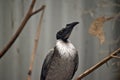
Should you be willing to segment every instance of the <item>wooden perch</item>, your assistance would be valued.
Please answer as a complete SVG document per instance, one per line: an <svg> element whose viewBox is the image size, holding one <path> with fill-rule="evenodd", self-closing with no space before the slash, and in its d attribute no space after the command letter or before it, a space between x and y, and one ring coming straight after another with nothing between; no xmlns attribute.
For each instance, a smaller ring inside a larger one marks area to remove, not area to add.
<svg viewBox="0 0 120 80"><path fill-rule="evenodd" d="M43 9L44 9L45 5L44 5L39 9L33 12L33 10L36 0L32 0L32 2L26 15L21 23L19 27L15 33L11 38L10 40L4 47L0 52L0 58L2 58L12 45L20 34L28 21L30 18L32 16L39 12Z"/></svg>
<svg viewBox="0 0 120 80"><path fill-rule="evenodd" d="M119 56L111 55L113 58L117 58L120 59L120 57Z"/></svg>
<svg viewBox="0 0 120 80"><path fill-rule="evenodd" d="M34 62L35 58L35 57L37 50L38 45L40 36L40 31L43 18L45 8L43 9L41 10L43 10L41 15L40 18L39 24L36 31L36 37L35 35L34 45L31 57L30 62L30 64L28 74L27 80L31 80L31 78L33 67ZM35 13L38 11L34 12Z"/></svg>
<svg viewBox="0 0 120 80"><path fill-rule="evenodd" d="M120 54L120 48L119 48L113 52L109 55L96 64L90 68L88 69L79 76L76 80L80 80L95 70L101 66L112 58L114 57L112 56L116 56L119 52Z"/></svg>

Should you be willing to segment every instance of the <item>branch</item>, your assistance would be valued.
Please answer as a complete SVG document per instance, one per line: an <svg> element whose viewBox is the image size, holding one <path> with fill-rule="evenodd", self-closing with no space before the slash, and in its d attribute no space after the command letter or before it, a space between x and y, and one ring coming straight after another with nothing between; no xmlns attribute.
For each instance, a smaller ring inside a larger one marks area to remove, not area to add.
<svg viewBox="0 0 120 80"><path fill-rule="evenodd" d="M32 71L35 57L37 50L39 39L40 35L40 31L43 18L45 7L45 5L43 9L42 6L41 9L39 9L40 12L42 8L43 10L41 16L40 15L40 20L37 30L36 29L36 34L34 42L34 46L31 57L29 69L28 74L27 80L31 80ZM36 13L39 11L37 9L37 11L33 12Z"/></svg>
<svg viewBox="0 0 120 80"><path fill-rule="evenodd" d="M111 55L111 57L120 59L120 57L119 56Z"/></svg>
<svg viewBox="0 0 120 80"><path fill-rule="evenodd" d="M43 11L46 6L44 5L42 6L40 6L42 7L37 10L33 12L32 11L32 15L33 15L41 11L42 9Z"/></svg>
<svg viewBox="0 0 120 80"><path fill-rule="evenodd" d="M12 45L20 34L28 21L30 18L32 16L40 11L40 10L33 14L33 12L32 14L33 8L35 4L36 0L32 0L32 2L27 13L25 17L21 23L19 27L15 33L10 40L4 47L0 52L0 60L2 58Z"/></svg>
<svg viewBox="0 0 120 80"><path fill-rule="evenodd" d="M109 55L96 64L90 68L88 69L79 76L76 80L80 80L95 70L101 66L112 58L113 58L111 55L117 56L116 55L120 52L120 48L119 48L113 52Z"/></svg>

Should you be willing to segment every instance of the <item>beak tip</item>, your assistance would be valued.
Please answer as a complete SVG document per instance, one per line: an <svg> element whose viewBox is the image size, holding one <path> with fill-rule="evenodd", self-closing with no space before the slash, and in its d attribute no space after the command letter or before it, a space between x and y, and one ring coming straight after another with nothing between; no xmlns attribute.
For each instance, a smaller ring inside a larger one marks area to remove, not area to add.
<svg viewBox="0 0 120 80"><path fill-rule="evenodd" d="M78 22L73 22L72 24L76 25L80 23Z"/></svg>
<svg viewBox="0 0 120 80"><path fill-rule="evenodd" d="M79 22L74 22L77 24L79 24Z"/></svg>
<svg viewBox="0 0 120 80"><path fill-rule="evenodd" d="M73 27L78 24L80 23L78 22L73 22L68 24L65 26L71 27L69 26Z"/></svg>

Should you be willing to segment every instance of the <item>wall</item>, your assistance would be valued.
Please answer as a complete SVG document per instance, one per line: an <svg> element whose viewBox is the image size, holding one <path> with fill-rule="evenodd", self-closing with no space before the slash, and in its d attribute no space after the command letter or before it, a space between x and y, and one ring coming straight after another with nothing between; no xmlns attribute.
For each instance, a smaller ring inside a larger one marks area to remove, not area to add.
<svg viewBox="0 0 120 80"><path fill-rule="evenodd" d="M56 32L66 25L68 23L75 21L79 21L80 23L73 31L71 36L70 39L71 41L75 46L78 50L79 54L79 67L77 72L75 76L76 77L81 73L87 69L92 66L106 56L112 51L116 49L117 48L110 47L114 45L115 44L107 44L113 40L114 40L113 36L119 33L112 34L117 30L115 30L114 23L116 21L110 21L106 23L105 22L104 29L106 37L106 42L102 45L100 45L98 39L92 36L88 33L88 30L92 21L98 17L103 15L104 16L110 16L114 14L114 11L113 11L115 7L110 5L111 6L107 7L103 5L104 0L90 0L92 1L86 0L37 0L36 5L34 9L38 9L42 4L46 4L46 8L41 30L40 41L35 61L33 71L32 79L35 80L39 80L40 72L42 65L42 63L46 55L49 50L50 49L55 46L56 40L55 35L56 37ZM26 25L26 26L14 44L0 61L0 80L24 80L26 79L28 70L30 57L33 46L36 28L38 24L40 13L36 15L35 15L30 19ZM0 49L2 49L4 45L8 42L11 37L15 32L19 26L26 13L31 2L31 0L0 0ZM111 71L109 67L105 64L102 66L94 72L89 75L82 80L112 80ZM108 62L109 66L111 66L111 62Z"/></svg>

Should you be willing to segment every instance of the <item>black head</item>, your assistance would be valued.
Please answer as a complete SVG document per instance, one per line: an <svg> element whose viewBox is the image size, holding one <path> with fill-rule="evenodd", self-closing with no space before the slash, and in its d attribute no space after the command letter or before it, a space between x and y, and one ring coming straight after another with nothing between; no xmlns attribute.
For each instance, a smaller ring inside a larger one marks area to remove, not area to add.
<svg viewBox="0 0 120 80"><path fill-rule="evenodd" d="M56 38L59 39L63 40L63 41L67 42L67 40L69 37L72 31L75 26L76 25L80 22L73 22L71 23L66 25L66 27L61 29L61 30L57 32Z"/></svg>

